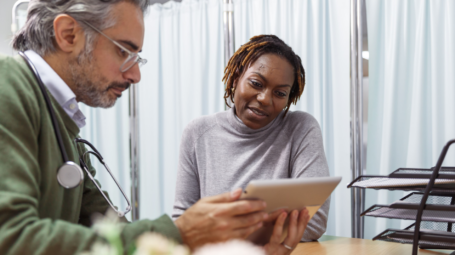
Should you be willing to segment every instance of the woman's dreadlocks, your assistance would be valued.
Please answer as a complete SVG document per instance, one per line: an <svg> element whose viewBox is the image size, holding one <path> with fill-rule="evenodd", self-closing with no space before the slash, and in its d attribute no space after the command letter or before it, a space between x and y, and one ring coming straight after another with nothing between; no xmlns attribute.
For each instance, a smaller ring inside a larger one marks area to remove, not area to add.
<svg viewBox="0 0 455 255"><path fill-rule="evenodd" d="M224 98L225 98L226 105L230 106L227 101L229 97L233 104L234 93L233 95L232 90L235 81L245 72L248 67L262 55L268 53L276 54L285 58L294 68L295 72L294 83L292 86L291 91L286 109L286 114L292 103L296 104L303 92L305 84L305 72L300 57L293 52L292 48L287 45L275 35L259 35L251 38L249 42L241 46L230 59L224 71L224 76L222 80L226 86Z"/></svg>

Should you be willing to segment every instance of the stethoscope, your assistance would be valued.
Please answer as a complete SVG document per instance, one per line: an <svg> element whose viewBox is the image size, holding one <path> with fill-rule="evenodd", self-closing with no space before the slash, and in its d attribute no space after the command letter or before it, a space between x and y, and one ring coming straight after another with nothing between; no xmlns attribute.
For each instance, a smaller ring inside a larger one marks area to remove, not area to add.
<svg viewBox="0 0 455 255"><path fill-rule="evenodd" d="M129 200L117 181L114 177L105 163L100 153L90 143L85 140L77 137L74 142L81 142L90 146L95 151L88 151L79 157L80 162L89 177L93 182L114 211L116 211L120 217L122 217L131 210L131 205ZM80 186L84 180L84 173L79 165L69 160L68 155L64 146L63 141L57 120L56 119L54 110L52 106L51 101L40 76L36 68L29 58L23 52L19 52L19 55L25 60L37 79L41 91L44 97L51 119L53 127L60 150L64 162L62 166L60 166L57 172L57 181L63 188L70 189ZM101 190L98 184L90 173L87 166L83 160L83 157L87 154L91 154L97 157L107 170L119 188L121 192L127 201L128 206L124 212L119 211L115 207Z"/></svg>

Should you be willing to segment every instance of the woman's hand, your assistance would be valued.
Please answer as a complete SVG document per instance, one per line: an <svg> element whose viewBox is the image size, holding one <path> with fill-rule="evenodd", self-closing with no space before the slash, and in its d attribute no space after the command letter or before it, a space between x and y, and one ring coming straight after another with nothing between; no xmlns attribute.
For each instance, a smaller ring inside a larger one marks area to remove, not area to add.
<svg viewBox="0 0 455 255"><path fill-rule="evenodd" d="M304 209L300 211L294 210L288 215L290 216L286 239L281 243L285 223L287 215L287 212L282 212L279 216L275 223L273 233L268 244L265 245L264 248L269 255L286 255L291 254L300 241L302 237L308 223L309 219L308 209Z"/></svg>

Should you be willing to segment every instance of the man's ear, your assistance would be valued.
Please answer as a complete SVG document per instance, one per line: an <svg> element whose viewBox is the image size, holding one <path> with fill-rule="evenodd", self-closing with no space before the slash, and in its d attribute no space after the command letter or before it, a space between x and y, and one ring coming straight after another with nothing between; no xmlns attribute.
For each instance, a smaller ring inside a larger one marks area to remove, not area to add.
<svg viewBox="0 0 455 255"><path fill-rule="evenodd" d="M53 23L54 27L55 42L57 49L62 51L66 53L78 52L84 48L85 40L84 32L75 19L68 15L64 14L60 14L55 18Z"/></svg>

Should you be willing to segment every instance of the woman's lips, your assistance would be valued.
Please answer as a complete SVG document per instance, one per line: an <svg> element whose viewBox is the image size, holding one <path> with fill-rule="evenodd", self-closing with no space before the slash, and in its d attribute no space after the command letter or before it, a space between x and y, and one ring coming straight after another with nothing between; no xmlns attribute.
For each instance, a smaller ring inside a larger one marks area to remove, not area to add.
<svg viewBox="0 0 455 255"><path fill-rule="evenodd" d="M260 118L264 118L268 116L265 112L260 110L256 108L250 107L248 107L248 110L256 116Z"/></svg>

